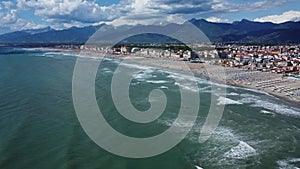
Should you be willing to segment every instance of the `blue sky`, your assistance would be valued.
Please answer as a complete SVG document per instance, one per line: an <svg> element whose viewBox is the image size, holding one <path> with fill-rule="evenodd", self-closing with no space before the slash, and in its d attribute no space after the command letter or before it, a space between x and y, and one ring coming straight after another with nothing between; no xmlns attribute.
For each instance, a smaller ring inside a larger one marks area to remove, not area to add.
<svg viewBox="0 0 300 169"><path fill-rule="evenodd" d="M0 34L13 31L28 29L42 28L48 26L57 29L62 29L74 26L96 25L102 23L117 25L153 24L180 23L193 18L202 19L206 19L213 22L231 22L245 19L263 22L270 22L279 23L289 21L300 21L300 0L14 0L10 1L4 0L0 0Z"/></svg>

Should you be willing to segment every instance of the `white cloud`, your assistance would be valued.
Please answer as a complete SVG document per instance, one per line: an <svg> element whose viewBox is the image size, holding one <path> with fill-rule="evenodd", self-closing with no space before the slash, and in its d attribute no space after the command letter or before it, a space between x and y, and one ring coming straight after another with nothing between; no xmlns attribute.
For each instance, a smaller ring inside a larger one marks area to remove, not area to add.
<svg viewBox="0 0 300 169"><path fill-rule="evenodd" d="M18 0L18 8L24 10L33 10L36 15L42 17L46 19L51 19L59 22L68 23L72 22L77 21L85 23L92 23L102 21L106 21L114 19L117 12L114 12L114 4L110 7L99 6L95 1L79 0Z"/></svg>
<svg viewBox="0 0 300 169"><path fill-rule="evenodd" d="M257 18L253 21L262 22L266 22L281 23L291 21L300 21L300 11L289 11L287 12L282 13L284 14L279 15L275 15L267 16L259 18Z"/></svg>
<svg viewBox="0 0 300 169"><path fill-rule="evenodd" d="M210 22L221 23L225 23L230 21L228 19L224 19L216 17L210 17L206 19L206 20Z"/></svg>
<svg viewBox="0 0 300 169"><path fill-rule="evenodd" d="M282 5L292 0L263 0L254 2L248 1L242 1L238 3L232 3L226 0L161 0L127 0L127 6L117 6L122 7L123 13L111 23L120 25L125 24L153 24L177 21L177 19L173 20L174 21L170 20L170 16L176 16L181 19L188 20L194 18L208 18L209 21L216 22L229 22L229 20L218 17L225 13L237 13L241 11L246 11L250 12L262 10L267 10L273 7Z"/></svg>
<svg viewBox="0 0 300 169"><path fill-rule="evenodd" d="M4 1L2 2L1 2L6 9L9 9L14 5L13 2L9 1Z"/></svg>
<svg viewBox="0 0 300 169"><path fill-rule="evenodd" d="M102 6L95 0L14 0L18 3L12 3L12 1L4 1L0 2L0 8L5 9L0 11L0 16L3 21L0 21L1 27L11 27L13 31L18 28L22 29L25 27L41 27L41 23L35 24L31 21L27 21L18 15L19 12L31 12L42 20L45 24L50 25L55 28L61 29L73 26L82 26L103 23L107 23L117 25L132 25L141 24L146 25L153 24L182 23L187 20L194 18L207 18L208 21L215 22L228 22L228 20L221 17L225 13L237 13L241 11L249 11L266 10L275 6L279 6L292 0L262 0L254 2L252 1L241 1L237 3L233 3L228 0L120 0L119 3L108 6ZM298 18L292 18L295 20Z"/></svg>
<svg viewBox="0 0 300 169"><path fill-rule="evenodd" d="M45 25L37 24L36 24L32 22L27 22L24 20L23 19L24 22L23 23L22 30L32 29L36 29L45 28L46 26Z"/></svg>
<svg viewBox="0 0 300 169"><path fill-rule="evenodd" d="M201 18L206 15L210 15L208 13L213 11L212 6L219 3L224 0L188 0L190 1L182 0L162 0L164 1L158 0L126 0L128 1L123 1L123 5L116 6L122 11L118 17L110 23L116 25L121 25L125 24L129 25L144 24L142 25L157 24L178 23L182 23L187 20L193 18L200 16Z"/></svg>
<svg viewBox="0 0 300 169"><path fill-rule="evenodd" d="M44 25L36 24L32 22L27 21L19 17L19 16L16 9L11 9L13 10L10 10L5 13L0 13L1 18L3 18L0 21L0 29L4 29L2 28L8 29L12 31L28 29L35 29L45 27Z"/></svg>
<svg viewBox="0 0 300 169"><path fill-rule="evenodd" d="M278 5L290 0L277 0L273 1L269 0L264 0L256 2L246 1L239 3L231 3L226 0L148 0L122 0L117 4L109 6L100 6L95 0L91 1L87 0L18 0L18 8L21 10L30 10L34 11L35 15L42 17L44 21L51 23L57 27L67 25L80 25L100 23L111 23L115 25L119 25L128 24L132 25L139 24L163 24L171 22L179 23L178 18L181 20L188 20L192 18L207 18L213 22L228 22L228 20L219 18L217 16L224 13L235 13L241 11L246 11L263 10L273 5L271 4Z"/></svg>
<svg viewBox="0 0 300 169"><path fill-rule="evenodd" d="M1 20L2 25L7 25L17 22L17 21L19 18L17 15L16 10L11 10L6 14L2 15L2 19Z"/></svg>

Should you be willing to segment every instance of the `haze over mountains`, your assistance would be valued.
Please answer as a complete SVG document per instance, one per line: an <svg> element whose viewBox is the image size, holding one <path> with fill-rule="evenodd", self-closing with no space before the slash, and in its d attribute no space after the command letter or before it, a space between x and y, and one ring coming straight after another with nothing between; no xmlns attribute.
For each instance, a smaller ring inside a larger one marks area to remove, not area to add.
<svg viewBox="0 0 300 169"><path fill-rule="evenodd" d="M217 23L209 22L203 19L193 19L189 21L201 30L209 38L211 42L218 43L246 43L269 44L275 44L300 43L300 22L288 22L280 24L276 24L268 22L264 23L245 20L229 23ZM97 32L105 39L106 35L116 32L120 33L128 31L134 31L140 29L161 27L164 29L173 29L180 25L176 24L172 24L161 26L144 26L140 25L134 26L125 26L115 27L103 24L96 26L89 26L81 28L73 27L62 30L55 30L49 27L41 29L19 31L0 35L0 43L12 43L16 44L21 43L85 43L99 28L101 32ZM157 35L149 34L135 37L128 43L136 43L162 41L163 38ZM166 42L170 40L165 40Z"/></svg>

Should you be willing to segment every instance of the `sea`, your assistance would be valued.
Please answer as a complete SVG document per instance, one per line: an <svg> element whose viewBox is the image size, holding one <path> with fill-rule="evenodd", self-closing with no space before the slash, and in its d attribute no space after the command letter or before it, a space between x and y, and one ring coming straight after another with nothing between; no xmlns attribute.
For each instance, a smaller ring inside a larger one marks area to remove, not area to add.
<svg viewBox="0 0 300 169"><path fill-rule="evenodd" d="M153 157L143 158L134 158L124 157L114 154L99 146L91 139L82 127L75 111L72 95L72 81L75 64L79 56L76 54L36 49L13 47L0 47L0 169L144 169L200 169L218 168L277 169L293 169L300 168L300 109L298 105L281 100L265 93L226 85L227 91L226 97L218 92L224 85L215 84L217 88L212 88L212 82L196 76L198 90L192 92L199 92L200 106L197 119L187 136L178 144L168 151ZM172 125L190 125L182 123L174 124L178 114L178 107L180 107L180 93L179 86L175 83L174 76L181 76L180 71L175 75L170 72L157 68L138 65L140 72L133 77L130 86L130 97L132 105L137 109L145 111L151 106L148 99L149 93L155 89L159 89L167 95L167 105L164 112L159 118L148 124L135 123L124 118L115 107L110 90L113 74L122 60L109 58L104 58L100 64L95 82L95 91L98 105L101 109L104 117L115 130L128 136L144 138L157 135L165 131ZM225 106L222 117L217 127L207 141L200 143L198 138L211 106L212 95L219 97L216 104ZM86 59L97 60L94 56L85 55ZM189 89L188 83L184 86Z"/></svg>

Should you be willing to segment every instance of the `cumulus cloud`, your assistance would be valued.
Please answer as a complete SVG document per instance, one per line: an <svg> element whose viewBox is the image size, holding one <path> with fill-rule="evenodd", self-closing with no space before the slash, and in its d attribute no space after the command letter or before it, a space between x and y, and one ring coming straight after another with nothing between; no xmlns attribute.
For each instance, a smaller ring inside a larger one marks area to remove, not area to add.
<svg viewBox="0 0 300 169"><path fill-rule="evenodd" d="M63 23L60 25L69 25L73 23L101 23L105 22L112 23L116 25L127 24L163 24L171 22L181 23L183 19L186 20L195 17L203 17L211 15L211 13L218 11L219 12L228 10L229 6L225 0L166 0L122 0L117 4L109 6L101 6L94 1L80 0L18 0L18 8L25 10L33 10L36 15L44 18L45 21L53 23Z"/></svg>
<svg viewBox="0 0 300 169"><path fill-rule="evenodd" d="M9 25L14 23L18 21L17 20L20 18L17 16L16 10L10 10L7 14L2 16L1 23L4 25Z"/></svg>
<svg viewBox="0 0 300 169"><path fill-rule="evenodd" d="M192 18L207 18L213 22L228 22L228 20L219 18L223 13L237 13L243 11L251 12L261 10L267 10L274 7L279 6L292 0L263 0L254 2L248 1L241 1L238 3L233 3L226 0L127 0L127 5L122 6L123 13L111 23L118 24L136 24L138 23L143 24L148 23L148 24L168 22L168 17L177 18L174 20L176 22L183 19L188 20Z"/></svg>
<svg viewBox="0 0 300 169"><path fill-rule="evenodd" d="M287 12L282 13L284 14L279 15L275 15L267 16L259 18L257 18L253 21L262 22L266 22L281 23L291 21L300 21L300 11L289 11Z"/></svg>
<svg viewBox="0 0 300 169"><path fill-rule="evenodd" d="M193 18L202 18L208 16L217 11L219 12L227 9L221 7L225 0L188 0L190 1L182 0L162 0L164 1L158 0L128 0L126 4L122 6L122 11L123 11L119 17L111 22L109 22L115 25L130 24L132 25L137 24L157 24L178 23L182 23L187 20ZM217 9L213 9L217 7L216 6L220 7Z"/></svg>
<svg viewBox="0 0 300 169"><path fill-rule="evenodd" d="M85 23L92 23L102 21L107 21L111 20L115 18L116 11L114 11L114 5L109 7L101 6L94 1L80 0L18 0L18 8L25 10L34 10L35 15L49 19L55 21L66 23L79 21Z"/></svg>
<svg viewBox="0 0 300 169"><path fill-rule="evenodd" d="M107 6L103 6L95 0L13 0L17 3L13 3L10 1L4 1L0 2L0 15L2 19L1 23L5 23L7 27L10 26L14 28L18 27L22 28L32 26L40 27L42 23L60 29L73 26L83 26L92 24L107 23L117 25L132 25L141 24L145 25L154 24L180 23L193 18L205 18L212 22L228 22L228 20L220 18L223 14L230 13L237 13L241 11L250 11L265 10L275 6L279 6L292 0L263 0L252 2L254 1L239 1L238 3L234 3L228 0L121 0L117 3ZM39 17L39 24L34 25L34 21L26 21L26 19L18 16L18 12L27 12ZM6 13L1 10L6 9Z"/></svg>
<svg viewBox="0 0 300 169"><path fill-rule="evenodd" d="M229 22L229 20L228 19L224 19L216 17L210 17L206 19L206 20L210 22L223 23Z"/></svg>
<svg viewBox="0 0 300 169"><path fill-rule="evenodd" d="M6 9L9 9L14 5L13 2L9 1L4 1L2 2L1 2Z"/></svg>
<svg viewBox="0 0 300 169"><path fill-rule="evenodd" d="M11 9L13 10L8 10L5 14L5 12L0 13L0 17L2 18L0 21L0 29L18 30L31 29L35 29L45 27L44 25L36 24L32 22L30 22L21 18L20 17L17 13L17 10L15 9Z"/></svg>

